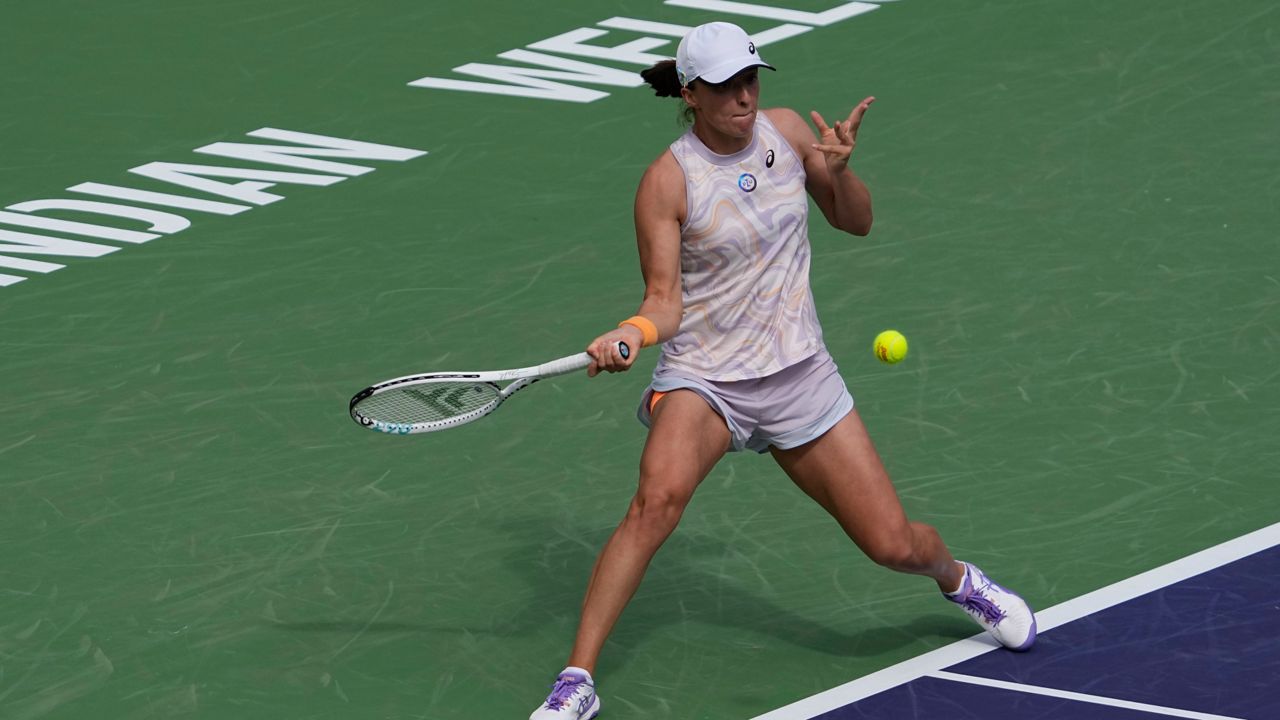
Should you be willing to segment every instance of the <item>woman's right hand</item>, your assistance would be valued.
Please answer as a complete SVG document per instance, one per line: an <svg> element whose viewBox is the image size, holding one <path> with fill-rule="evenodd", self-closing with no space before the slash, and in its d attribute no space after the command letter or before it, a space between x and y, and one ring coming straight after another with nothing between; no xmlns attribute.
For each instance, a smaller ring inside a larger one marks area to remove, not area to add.
<svg viewBox="0 0 1280 720"><path fill-rule="evenodd" d="M628 370L634 362L643 343L643 334L640 329L629 325L624 325L598 337L587 346L586 351L594 359L587 368L588 376L593 377L602 371L614 373ZM627 344L629 350L628 357L623 357L618 346L619 341Z"/></svg>

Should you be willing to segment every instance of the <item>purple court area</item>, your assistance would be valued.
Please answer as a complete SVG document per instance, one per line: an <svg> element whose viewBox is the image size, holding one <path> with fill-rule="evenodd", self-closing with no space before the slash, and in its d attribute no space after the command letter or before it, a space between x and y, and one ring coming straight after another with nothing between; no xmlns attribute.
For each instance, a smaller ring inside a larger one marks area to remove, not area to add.
<svg viewBox="0 0 1280 720"><path fill-rule="evenodd" d="M814 720L847 720L867 718L943 718L957 720L983 718L1061 720L1082 718L1115 719L1176 717L1269 720L1280 718L1280 547L1273 547L1044 632L1030 653L993 651L815 717ZM1094 701L1061 695L1065 693L1091 696ZM1153 707L1123 707L1127 703Z"/></svg>

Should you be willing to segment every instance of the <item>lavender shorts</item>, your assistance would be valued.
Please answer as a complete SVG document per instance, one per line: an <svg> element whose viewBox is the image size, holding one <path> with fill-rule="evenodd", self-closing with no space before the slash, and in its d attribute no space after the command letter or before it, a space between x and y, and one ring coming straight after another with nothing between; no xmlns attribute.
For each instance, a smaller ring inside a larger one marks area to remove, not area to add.
<svg viewBox="0 0 1280 720"><path fill-rule="evenodd" d="M650 405L654 394L686 389L696 392L724 419L732 435L732 451L748 449L761 453L767 452L771 446L784 450L799 446L818 438L853 410L854 402L832 358L824 348L812 356L766 377L736 381L711 381L674 368L659 366L655 371L653 381L645 391L637 414L640 421L647 426L651 424Z"/></svg>

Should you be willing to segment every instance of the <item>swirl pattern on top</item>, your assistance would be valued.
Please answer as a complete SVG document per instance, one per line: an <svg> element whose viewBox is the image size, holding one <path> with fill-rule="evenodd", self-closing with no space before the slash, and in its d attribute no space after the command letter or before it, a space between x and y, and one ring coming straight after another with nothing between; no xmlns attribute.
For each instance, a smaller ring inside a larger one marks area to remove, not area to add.
<svg viewBox="0 0 1280 720"><path fill-rule="evenodd" d="M689 130L670 147L686 178L687 218L681 229L681 265L684 312L678 333L663 345L659 365L684 369L714 381L733 381L767 376L809 357L822 347L822 336L809 283L810 257L805 169L799 157L776 127L760 112L751 143L740 152L728 156L715 154ZM750 193L740 186L739 178L748 172L756 182Z"/></svg>

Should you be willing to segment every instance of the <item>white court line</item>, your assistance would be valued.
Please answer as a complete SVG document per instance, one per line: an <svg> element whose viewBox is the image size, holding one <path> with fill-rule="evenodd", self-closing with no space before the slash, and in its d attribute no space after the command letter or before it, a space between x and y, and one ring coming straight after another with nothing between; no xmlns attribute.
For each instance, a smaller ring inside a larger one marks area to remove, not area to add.
<svg viewBox="0 0 1280 720"><path fill-rule="evenodd" d="M1059 690L1037 686L964 675L941 671L928 673L928 677L1020 692L1140 711L1193 720L1243 720L1238 718L1185 710L1094 695Z"/></svg>
<svg viewBox="0 0 1280 720"><path fill-rule="evenodd" d="M1280 522L1041 611L1036 614L1039 631L1043 632L1153 591L1179 582L1280 544ZM916 657L759 716L752 720L805 720L981 655L999 647L985 632Z"/></svg>

